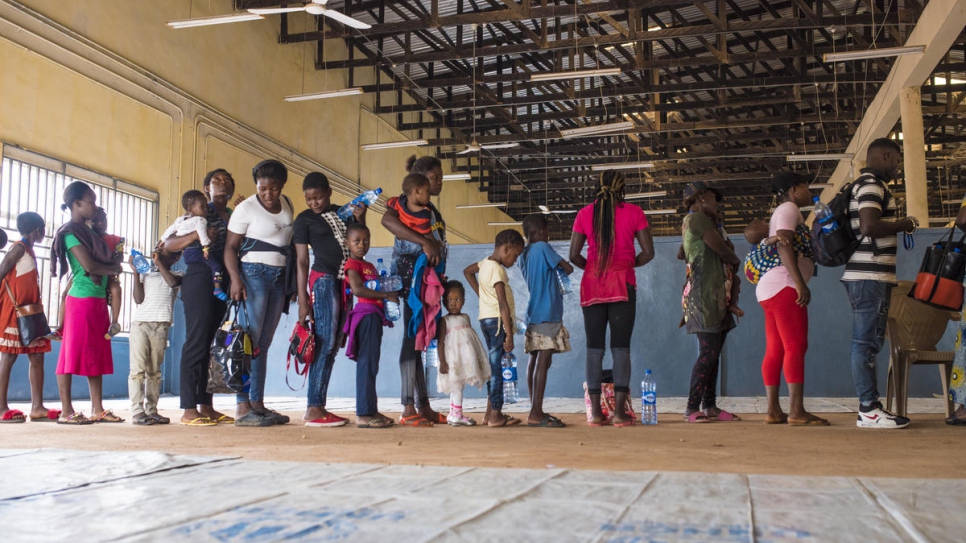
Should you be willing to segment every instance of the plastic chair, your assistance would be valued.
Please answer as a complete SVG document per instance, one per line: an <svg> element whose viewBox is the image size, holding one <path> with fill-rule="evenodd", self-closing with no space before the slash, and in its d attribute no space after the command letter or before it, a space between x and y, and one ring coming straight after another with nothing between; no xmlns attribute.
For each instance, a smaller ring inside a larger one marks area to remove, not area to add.
<svg viewBox="0 0 966 543"><path fill-rule="evenodd" d="M938 309L908 297L914 283L907 281L901 281L893 290L886 331L891 349L887 381L887 410L891 410L893 393L896 400L896 413L900 416L906 416L907 408L909 372L912 365L921 364L938 364L939 368L947 418L952 414L952 404L949 399L948 390L955 351L936 351L936 345L945 333L949 321L958 321L961 314Z"/></svg>

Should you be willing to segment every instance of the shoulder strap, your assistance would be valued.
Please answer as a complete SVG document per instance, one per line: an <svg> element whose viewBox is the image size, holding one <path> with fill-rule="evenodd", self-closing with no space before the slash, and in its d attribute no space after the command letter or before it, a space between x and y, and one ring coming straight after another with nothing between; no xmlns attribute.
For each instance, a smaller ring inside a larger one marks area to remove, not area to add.
<svg viewBox="0 0 966 543"><path fill-rule="evenodd" d="M10 288L8 283L4 277L3 281L4 285L13 305L14 308L20 307L19 306Z"/></svg>

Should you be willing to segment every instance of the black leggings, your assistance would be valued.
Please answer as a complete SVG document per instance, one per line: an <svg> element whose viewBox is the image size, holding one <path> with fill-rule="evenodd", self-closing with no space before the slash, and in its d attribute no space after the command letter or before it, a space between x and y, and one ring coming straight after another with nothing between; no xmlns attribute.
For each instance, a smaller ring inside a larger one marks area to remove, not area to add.
<svg viewBox="0 0 966 543"><path fill-rule="evenodd" d="M631 369L629 351L636 315L636 288L628 284L628 301L605 303L582 307L587 345L587 359L586 364L587 384L589 392L599 394L603 355L607 329L610 328L610 344L614 366L613 370L615 391L628 392Z"/></svg>
<svg viewBox="0 0 966 543"><path fill-rule="evenodd" d="M406 328L413 315L412 310L407 303L401 302L403 306L403 339L399 357L401 380L401 405L413 405L418 408L429 407L428 391L423 368L421 354L415 347L416 338L407 336Z"/></svg>
<svg viewBox="0 0 966 543"><path fill-rule="evenodd" d="M693 367L687 409L688 413L696 411L702 406L706 409L716 407L716 390L720 358L727 332L727 331L715 333L696 333L699 344L699 355Z"/></svg>
<svg viewBox="0 0 966 543"><path fill-rule="evenodd" d="M186 337L183 345L180 363L180 408L185 409L196 409L198 405L212 405L212 396L207 390L210 356L209 351L211 342L226 312L227 304L213 296L213 283L211 271L205 264L188 264L182 283L181 291L186 327Z"/></svg>

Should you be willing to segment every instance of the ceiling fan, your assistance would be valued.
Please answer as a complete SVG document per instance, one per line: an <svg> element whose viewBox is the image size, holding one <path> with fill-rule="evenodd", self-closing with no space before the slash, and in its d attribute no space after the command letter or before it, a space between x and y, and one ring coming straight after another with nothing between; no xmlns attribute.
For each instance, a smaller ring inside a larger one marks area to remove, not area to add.
<svg viewBox="0 0 966 543"><path fill-rule="evenodd" d="M507 143L479 144L474 136L470 144L468 144L464 150L455 154L462 155L474 152L479 152L483 150L500 149L517 147L519 144L515 142Z"/></svg>
<svg viewBox="0 0 966 543"><path fill-rule="evenodd" d="M286 13L304 11L312 15L328 17L348 27L359 29L370 29L371 25L348 16L342 13L326 7L328 0L311 0L310 3L291 5L283 5L279 7L271 8L254 8L247 10L251 13L262 15Z"/></svg>

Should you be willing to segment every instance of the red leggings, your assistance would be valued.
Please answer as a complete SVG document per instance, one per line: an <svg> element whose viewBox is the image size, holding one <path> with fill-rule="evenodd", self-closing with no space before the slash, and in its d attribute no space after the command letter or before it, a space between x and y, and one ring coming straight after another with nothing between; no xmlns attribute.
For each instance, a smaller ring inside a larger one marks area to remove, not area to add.
<svg viewBox="0 0 966 543"><path fill-rule="evenodd" d="M800 384L804 382L804 362L808 344L808 317L807 308L799 306L796 302L798 295L794 288L786 287L773 297L760 302L765 314L766 350L762 365L762 375L765 386L779 386L781 373L784 369L786 384Z"/></svg>

